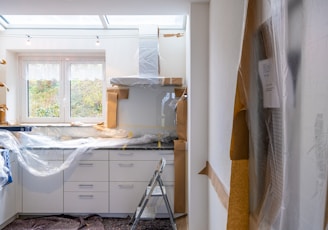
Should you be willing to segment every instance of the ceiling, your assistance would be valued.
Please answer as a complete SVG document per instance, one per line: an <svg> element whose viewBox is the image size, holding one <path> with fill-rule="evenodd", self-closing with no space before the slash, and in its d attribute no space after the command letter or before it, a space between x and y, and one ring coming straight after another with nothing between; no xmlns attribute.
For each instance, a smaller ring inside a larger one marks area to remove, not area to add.
<svg viewBox="0 0 328 230"><path fill-rule="evenodd" d="M83 15L106 15L110 14L113 15L117 14L121 15L149 14L153 15L160 14L185 14L183 15L189 14L190 2L207 2L210 0L142 0L27 0L0 0L0 15L18 14L43 15L48 14L53 15L57 15L61 14L66 15L78 14Z"/></svg>

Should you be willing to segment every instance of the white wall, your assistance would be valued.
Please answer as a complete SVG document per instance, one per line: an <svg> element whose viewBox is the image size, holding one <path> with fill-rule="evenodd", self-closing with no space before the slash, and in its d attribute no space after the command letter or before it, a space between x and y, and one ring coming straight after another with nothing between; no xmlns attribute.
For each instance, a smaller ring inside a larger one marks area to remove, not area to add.
<svg viewBox="0 0 328 230"><path fill-rule="evenodd" d="M234 101L237 75L240 60L243 29L243 23L245 11L245 5L248 1L224 0L212 0L210 6L210 37L209 44L210 48L209 53L210 60L209 75L209 94L208 98L209 106L209 152L208 157L211 165L223 184L228 194L230 189L230 174L231 170L230 151L230 146L233 116ZM218 196L215 192L210 192L208 204L210 212L209 225L211 230L226 229L227 215L227 211L218 200ZM213 187L210 183L209 187Z"/></svg>
<svg viewBox="0 0 328 230"><path fill-rule="evenodd" d="M189 211L188 215L189 221L189 230L208 229L208 177L198 174L205 165L208 155L208 69L208 33L209 35L208 26L209 5L206 3L195 3L191 4L190 15L190 52L189 59L190 69L188 87L188 129L189 169L189 176L188 180L189 186Z"/></svg>
<svg viewBox="0 0 328 230"><path fill-rule="evenodd" d="M10 88L10 92L5 94L4 89L1 89L0 100L0 104L6 104L10 109L7 114L7 120L13 123L19 121L18 116L20 107L19 102L19 77L17 60L17 55L21 53L32 52L40 52L45 54L55 52L65 55L69 53L104 53L106 60L106 70L107 86L109 86L109 78L115 76L122 76L137 75L139 66L138 51L138 30L46 30L12 30L10 31L0 32L0 58L7 59L7 65L1 66L0 77L0 81L6 82ZM172 87L160 88L162 89L147 88L139 90L131 90L131 94L134 98L122 101L119 111L121 115L128 113L130 116L122 116L119 121L123 128L130 128L134 131L144 128L144 130L154 130L159 129L164 130L165 128L160 126L160 120L162 97L168 92L174 92ZM160 65L161 75L168 77L186 77L186 56L185 37L176 37L164 38L161 33L184 33L184 31L178 30L166 30L160 32L159 42L160 56ZM149 113L142 116L133 116L140 110L144 111L143 107L151 109ZM26 34L31 35L31 46L26 46ZM100 39L100 46L95 45L97 35ZM174 119L173 112L170 112L171 118ZM144 96L146 90L150 95ZM176 128L171 126L170 131Z"/></svg>
<svg viewBox="0 0 328 230"><path fill-rule="evenodd" d="M298 36L303 35L302 44L302 60L299 73L297 80L299 87L299 91L297 99L299 123L299 132L294 136L297 141L298 148L293 152L296 156L300 156L300 204L299 229L327 229L327 223L328 195L327 197L328 187L328 137L327 133L328 127L328 105L327 101L328 93L327 89L328 83L327 73L328 45L327 39L328 33L327 23L328 1L303 1L303 5L302 14L304 15L302 28L303 34L297 33Z"/></svg>

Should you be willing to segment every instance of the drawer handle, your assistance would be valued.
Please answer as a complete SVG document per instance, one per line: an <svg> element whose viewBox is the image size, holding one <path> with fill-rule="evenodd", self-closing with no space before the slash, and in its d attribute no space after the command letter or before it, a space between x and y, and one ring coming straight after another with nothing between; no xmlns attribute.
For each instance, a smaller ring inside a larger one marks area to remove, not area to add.
<svg viewBox="0 0 328 230"><path fill-rule="evenodd" d="M174 187L174 185L172 184L166 184L165 187Z"/></svg>
<svg viewBox="0 0 328 230"><path fill-rule="evenodd" d="M133 184L123 185L121 184L117 186L121 189L133 189L134 187L134 185Z"/></svg>
<svg viewBox="0 0 328 230"><path fill-rule="evenodd" d="M93 163L79 163L79 166L87 166L88 167L93 166Z"/></svg>
<svg viewBox="0 0 328 230"><path fill-rule="evenodd" d="M166 163L166 165L174 165L174 163Z"/></svg>
<svg viewBox="0 0 328 230"><path fill-rule="evenodd" d="M159 152L159 155L172 155L173 157L173 153L171 152Z"/></svg>
<svg viewBox="0 0 328 230"><path fill-rule="evenodd" d="M92 195L79 195L79 198L84 199L92 199L95 197Z"/></svg>
<svg viewBox="0 0 328 230"><path fill-rule="evenodd" d="M118 165L121 167L133 167L134 163L119 163Z"/></svg>
<svg viewBox="0 0 328 230"><path fill-rule="evenodd" d="M118 154L122 156L131 156L135 153L131 152L119 152Z"/></svg>
<svg viewBox="0 0 328 230"><path fill-rule="evenodd" d="M79 187L82 188L92 188L93 186L93 184L79 184Z"/></svg>

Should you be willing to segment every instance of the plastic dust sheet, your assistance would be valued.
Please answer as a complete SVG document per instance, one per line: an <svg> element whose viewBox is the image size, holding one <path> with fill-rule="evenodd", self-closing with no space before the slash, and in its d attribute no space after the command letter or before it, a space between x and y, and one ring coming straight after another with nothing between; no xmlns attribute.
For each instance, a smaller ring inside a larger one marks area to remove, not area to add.
<svg viewBox="0 0 328 230"><path fill-rule="evenodd" d="M139 70L137 75L122 76L118 77L113 77L109 80L112 85L123 86L139 86L148 87L165 86L169 85L174 86L182 86L184 82L182 77L170 77L160 76L160 59L161 59L159 51L159 31L158 26L154 25L140 25L139 30L139 44L137 52L138 62L138 68ZM180 33L175 36L179 37Z"/></svg>
<svg viewBox="0 0 328 230"><path fill-rule="evenodd" d="M322 97L327 97L326 64L323 60L327 60L327 16L328 2L319 0L311 1L294 0L262 1L255 0L259 6L256 14L253 19L257 20L262 17L263 21L259 22L253 35L251 47L251 60L249 73L242 73L245 86L247 90L248 123L250 132L250 153L249 158L250 190L250 229L327 229L327 209L328 151L327 124L328 110Z"/></svg>
<svg viewBox="0 0 328 230"><path fill-rule="evenodd" d="M12 176L11 172L10 165L9 151L6 149L0 149L0 191L6 185L12 182Z"/></svg>
<svg viewBox="0 0 328 230"><path fill-rule="evenodd" d="M33 134L20 132L15 135L8 131L4 130L0 130L0 145L9 150L10 150L10 154L16 154L19 164L33 175L43 177L55 174L67 168L76 161L84 154L90 153L93 150L98 148L121 147L125 145L136 145L152 143L160 141L165 142L171 138L164 135L159 136L154 134L149 134L138 137L130 138L80 138L69 140L60 140L60 139L40 134ZM63 163L58 166L51 165L46 161L39 155L46 152L49 148L69 148L74 149ZM45 151L38 151L38 153L33 152L33 147L39 149L41 148ZM4 171L0 167L0 171Z"/></svg>

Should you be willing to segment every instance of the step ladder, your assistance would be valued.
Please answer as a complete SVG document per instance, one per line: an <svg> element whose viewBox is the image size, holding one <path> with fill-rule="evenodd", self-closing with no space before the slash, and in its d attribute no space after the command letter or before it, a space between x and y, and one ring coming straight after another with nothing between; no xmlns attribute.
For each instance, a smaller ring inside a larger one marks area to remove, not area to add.
<svg viewBox="0 0 328 230"><path fill-rule="evenodd" d="M172 229L177 230L176 225L171 207L170 206L165 187L161 178L161 175L166 164L166 161L163 157L158 164L156 169L142 197L134 214L131 218L129 224L132 224L131 230L135 230L140 219L154 219L156 215L155 209L154 209L147 207L147 204L151 197L162 197L165 203L169 216L172 227Z"/></svg>

